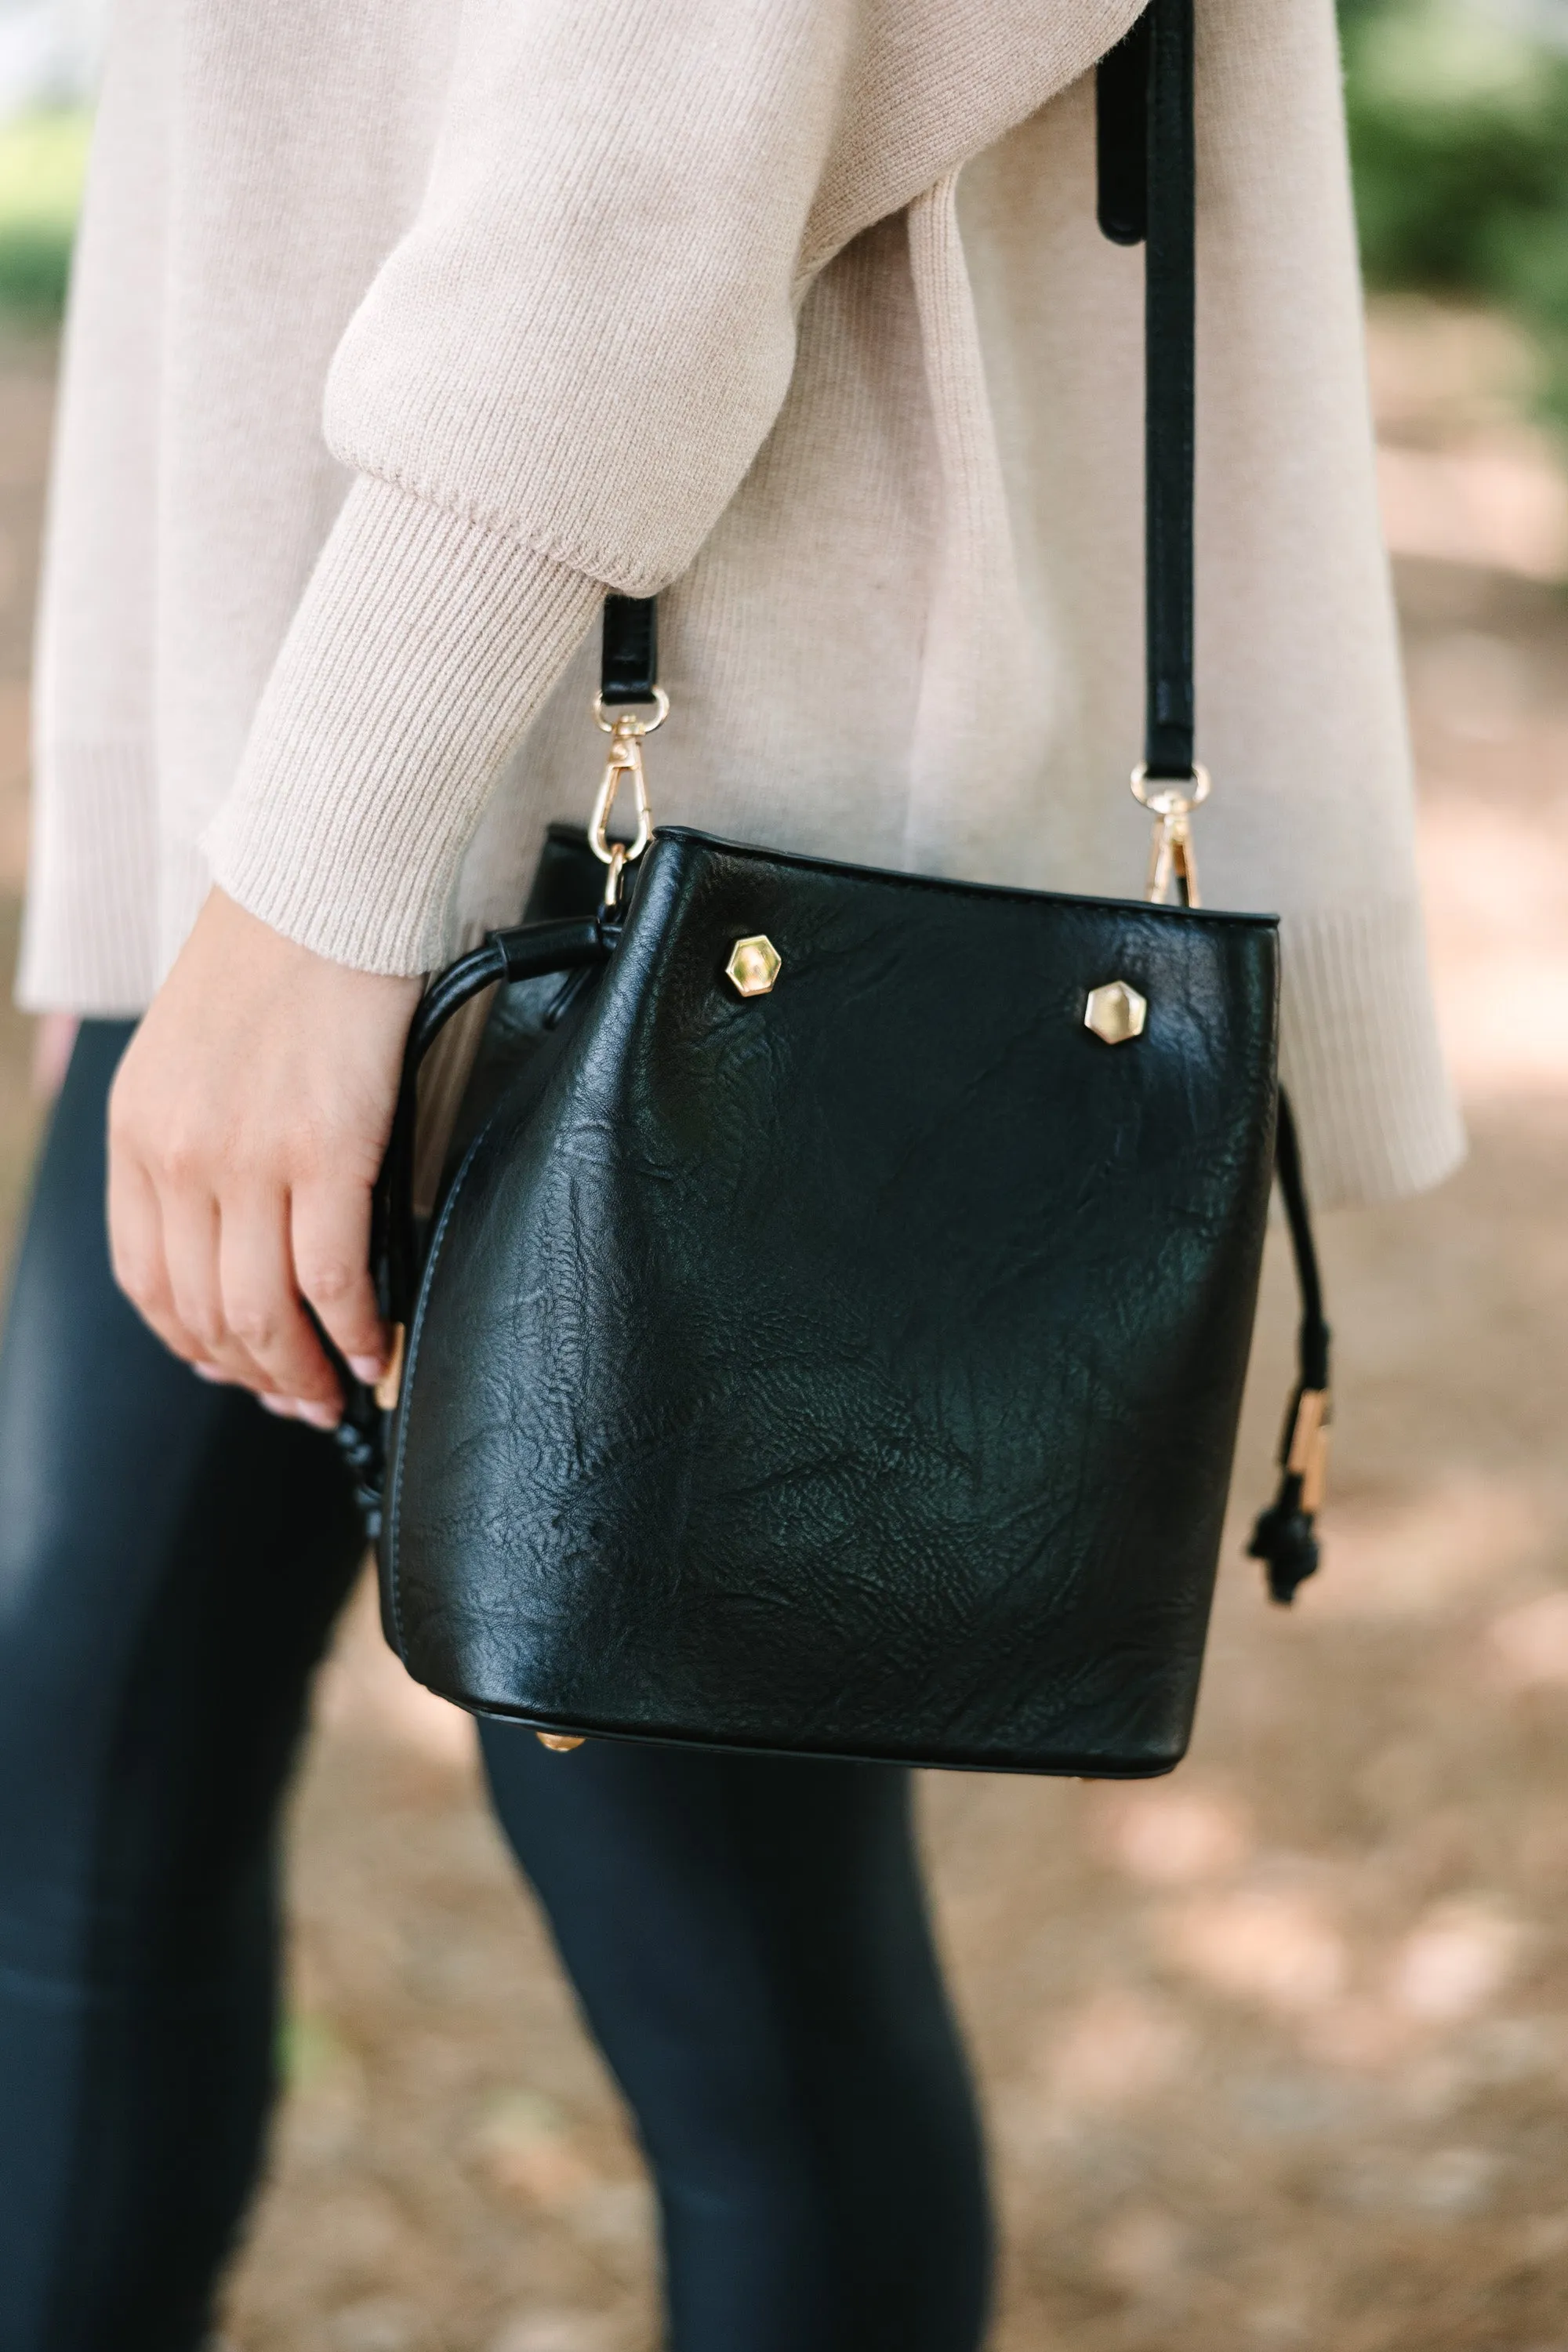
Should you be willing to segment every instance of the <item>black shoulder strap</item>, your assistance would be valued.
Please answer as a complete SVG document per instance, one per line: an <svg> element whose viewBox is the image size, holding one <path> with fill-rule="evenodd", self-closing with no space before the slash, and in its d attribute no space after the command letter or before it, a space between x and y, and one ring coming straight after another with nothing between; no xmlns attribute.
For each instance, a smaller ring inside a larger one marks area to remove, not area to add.
<svg viewBox="0 0 1568 2352"><path fill-rule="evenodd" d="M601 670L601 700L606 709L652 700L658 679L657 599L636 599L611 593L606 595L604 607Z"/></svg>
<svg viewBox="0 0 1568 2352"><path fill-rule="evenodd" d="M1192 0L1152 0L1143 14L1100 65L1097 77L1098 218L1104 235L1120 244L1147 243L1145 268L1146 670L1145 760L1150 775L1184 779L1193 772L1195 199ZM1315 1515L1321 1494L1330 1405L1330 1340L1297 1135L1289 1101L1281 1090L1278 1108L1276 1170L1289 1225L1300 1298L1297 1380L1280 1445L1281 1482L1275 1501L1257 1520L1248 1550L1265 1563L1271 1597L1285 1604L1319 1563Z"/></svg>
<svg viewBox="0 0 1568 2352"><path fill-rule="evenodd" d="M1146 688L1144 761L1151 778L1187 778L1194 758L1193 583L1194 234L1192 0L1152 0L1144 14L1100 66L1097 83L1100 222L1107 236L1125 244L1147 240L1145 278ZM610 594L604 611L602 694L606 708L650 699L657 675L654 601Z"/></svg>
<svg viewBox="0 0 1568 2352"><path fill-rule="evenodd" d="M1142 243L1147 233L1150 20L1147 12L1140 16L1121 40L1099 63L1096 84L1097 139L1097 216L1101 232L1110 240L1129 247Z"/></svg>
<svg viewBox="0 0 1568 2352"><path fill-rule="evenodd" d="M1186 779L1194 771L1193 652L1194 319L1194 163L1192 0L1151 0L1151 5L1100 65L1097 77L1098 214L1102 232L1120 244L1147 243L1145 268L1145 489L1146 688L1144 760L1150 777Z"/></svg>

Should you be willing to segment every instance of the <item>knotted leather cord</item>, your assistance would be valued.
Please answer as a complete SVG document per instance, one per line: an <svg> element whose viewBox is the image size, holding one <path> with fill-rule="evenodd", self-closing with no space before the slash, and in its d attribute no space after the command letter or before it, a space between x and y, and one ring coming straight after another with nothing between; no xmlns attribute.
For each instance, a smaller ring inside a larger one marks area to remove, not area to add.
<svg viewBox="0 0 1568 2352"><path fill-rule="evenodd" d="M1331 1331L1323 1313L1320 1274L1293 1116L1283 1088L1279 1092L1276 1140L1276 1171L1289 1223L1301 1307L1298 1336L1298 1381L1286 1415L1279 1449L1280 1484L1273 1503L1257 1517L1247 1550L1264 1564L1270 1598L1288 1606L1300 1583L1316 1571L1321 1559L1308 1477L1295 1464L1298 1425L1308 1398L1316 1398L1324 1412L1330 1391Z"/></svg>

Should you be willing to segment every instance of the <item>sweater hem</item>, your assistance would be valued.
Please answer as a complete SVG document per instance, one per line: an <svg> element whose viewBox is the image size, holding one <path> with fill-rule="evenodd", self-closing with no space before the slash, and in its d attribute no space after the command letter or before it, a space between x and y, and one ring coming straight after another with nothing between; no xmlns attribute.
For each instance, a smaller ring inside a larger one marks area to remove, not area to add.
<svg viewBox="0 0 1568 2352"><path fill-rule="evenodd" d="M1429 983L1420 906L1411 898L1283 919L1280 1073L1297 1115L1309 1192L1318 1208L1380 1203L1430 1189L1453 1172L1466 1156L1466 1135L1443 1059Z"/></svg>
<svg viewBox="0 0 1568 2352"><path fill-rule="evenodd" d="M38 744L36 754L29 874L14 999L28 1013L68 1012L86 1017L132 1017L144 1010L158 982L156 911L159 900L160 854L153 761L150 747L140 740L73 741L62 739Z"/></svg>

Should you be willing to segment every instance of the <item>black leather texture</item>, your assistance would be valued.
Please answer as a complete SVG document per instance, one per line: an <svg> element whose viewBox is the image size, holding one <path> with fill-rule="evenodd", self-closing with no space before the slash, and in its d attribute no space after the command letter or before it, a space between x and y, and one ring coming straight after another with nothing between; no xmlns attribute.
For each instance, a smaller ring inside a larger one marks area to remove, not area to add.
<svg viewBox="0 0 1568 2352"><path fill-rule="evenodd" d="M381 1553L386 1632L415 1675L467 1707L563 1731L967 1767L1139 1777L1172 1768L1190 1737L1257 1290L1276 1134L1277 932L1272 919L993 889L745 849L679 830L656 835L625 918L593 914L597 869L554 828L525 922L442 974L416 1017L379 1219L383 1296L402 1320L421 1272L386 1481ZM1147 765L1156 776L1192 772L1193 0L1159 0L1100 75L1100 218L1111 236L1146 236ZM495 980L499 988L428 1247L415 1231L408 1186L418 1058L450 1011ZM656 688L653 605L610 596L604 619L604 701L646 700ZM1276 1587L1310 1572L1310 1522L1291 1495L1259 1524ZM1085 1024L1089 992L1120 980L1148 1002L1142 1033L1110 1045ZM725 973L735 943L762 932L783 958L773 991L742 998Z"/></svg>
<svg viewBox="0 0 1568 2352"><path fill-rule="evenodd" d="M1274 1146L1277 937L1272 919L985 888L785 856L674 830L656 835L619 941L547 1035L536 995L456 1176L431 1237L394 1433L382 1556L387 1633L416 1677L468 1707L564 1730L973 1767L1132 1777L1169 1769L1190 1735L1256 1295ZM1143 1034L1110 1045L1084 1025L1088 991L1119 979L1148 1000ZM773 992L742 1000L724 975L735 941L760 932L783 958Z"/></svg>

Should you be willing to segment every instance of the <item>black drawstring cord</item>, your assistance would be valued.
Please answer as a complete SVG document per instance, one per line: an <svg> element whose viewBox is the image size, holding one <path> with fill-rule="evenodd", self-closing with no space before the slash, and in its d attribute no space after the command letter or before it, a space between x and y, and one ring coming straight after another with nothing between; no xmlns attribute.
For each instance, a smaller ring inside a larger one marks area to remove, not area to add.
<svg viewBox="0 0 1568 2352"><path fill-rule="evenodd" d="M1247 1553L1265 1563L1269 1594L1276 1602L1289 1606L1300 1584L1316 1571L1321 1555L1314 1522L1323 1496L1330 1417L1330 1328L1324 1318L1320 1274L1302 1173L1298 1138L1288 1097L1279 1092L1276 1147L1276 1171L1289 1223L1300 1299L1298 1378L1280 1444L1281 1481L1274 1503L1257 1518Z"/></svg>

